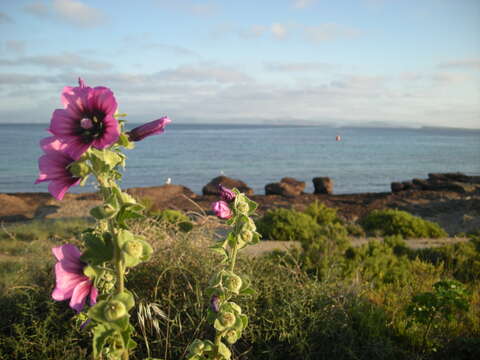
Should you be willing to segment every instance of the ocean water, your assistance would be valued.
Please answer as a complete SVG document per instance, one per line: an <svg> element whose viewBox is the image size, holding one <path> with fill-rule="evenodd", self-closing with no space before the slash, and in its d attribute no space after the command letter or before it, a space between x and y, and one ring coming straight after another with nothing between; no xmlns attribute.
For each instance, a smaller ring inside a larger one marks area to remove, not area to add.
<svg viewBox="0 0 480 360"><path fill-rule="evenodd" d="M185 185L198 194L203 186L213 178L221 174L243 180L258 194L264 194L264 186L268 183L278 181L287 175L307 182L306 192L313 192L312 177L327 176L334 179L334 193L381 192L390 190L390 182L415 178L426 178L429 172L462 172L473 175L480 175L480 130L416 129L366 128L337 128L314 126L233 125L170 124L164 134L148 138L138 143L135 150L127 151L128 159L122 188L162 185L168 177L173 183ZM0 124L0 192L47 192L47 184L33 185L38 173L37 160L41 153L38 144L41 138L48 136L45 124ZM73 192L95 191L91 184L81 188L75 188ZM336 135L341 135L342 141L335 141Z"/></svg>

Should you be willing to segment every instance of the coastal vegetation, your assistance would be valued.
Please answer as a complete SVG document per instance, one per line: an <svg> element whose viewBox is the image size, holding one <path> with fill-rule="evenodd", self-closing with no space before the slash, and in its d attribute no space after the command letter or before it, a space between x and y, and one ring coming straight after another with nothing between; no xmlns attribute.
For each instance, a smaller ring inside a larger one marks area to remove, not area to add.
<svg viewBox="0 0 480 360"><path fill-rule="evenodd" d="M250 280L254 292L238 298L238 304L249 317L249 325L243 330L242 337L231 347L233 359L410 359L471 359L480 356L480 237L472 233L468 242L429 249L411 249L401 235L386 236L354 247L347 227L332 209L313 203L304 213L285 209L268 211L265 216L274 229L284 228L283 219L301 219L290 224L303 238L288 238L301 241L301 250L277 251L254 257L239 255L236 270ZM195 338L212 338L215 329L206 325L210 298L206 291L210 277L221 269L220 256L208 249L221 227L218 220L209 216L179 214L172 216L151 216L129 222L132 230L144 236L154 249L151 260L130 269L126 284L138 302L138 307L132 313L131 322L137 331L132 335L138 346L131 359L181 359L188 355L187 345ZM67 243L80 246L79 234L90 225L89 220L63 220L52 222L5 225L0 236L0 319L0 359L77 359L91 357L91 335L79 326L84 320L64 303L51 301L54 260L50 248ZM298 223L307 224L315 235L300 232ZM182 231L180 224L187 221L192 224L189 232Z"/></svg>

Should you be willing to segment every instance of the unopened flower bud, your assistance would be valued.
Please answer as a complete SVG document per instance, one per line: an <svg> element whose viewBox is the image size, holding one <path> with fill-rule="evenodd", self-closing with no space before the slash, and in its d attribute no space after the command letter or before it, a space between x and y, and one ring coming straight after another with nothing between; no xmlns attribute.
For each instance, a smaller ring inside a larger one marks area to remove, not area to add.
<svg viewBox="0 0 480 360"><path fill-rule="evenodd" d="M222 219L227 219L231 217L232 216L232 212L229 206L225 201L221 200L212 204L212 209L217 217L221 218Z"/></svg>
<svg viewBox="0 0 480 360"><path fill-rule="evenodd" d="M227 275L224 280L225 286L228 290L234 293L238 294L238 293L241 288L242 284L242 280L239 276L232 273Z"/></svg>
<svg viewBox="0 0 480 360"><path fill-rule="evenodd" d="M230 327L234 325L236 320L236 319L235 315L231 312L223 312L219 315L218 319L221 324L226 327Z"/></svg>
<svg viewBox="0 0 480 360"><path fill-rule="evenodd" d="M238 332L232 329L226 332L225 337L228 343L233 344L238 340Z"/></svg>
<svg viewBox="0 0 480 360"><path fill-rule="evenodd" d="M136 240L128 240L123 246L124 251L131 256L137 259L141 257L143 253L143 247L142 243Z"/></svg>
<svg viewBox="0 0 480 360"><path fill-rule="evenodd" d="M212 311L217 312L219 311L220 302L220 298L216 295L213 295L210 300L210 307Z"/></svg>
<svg viewBox="0 0 480 360"><path fill-rule="evenodd" d="M205 346L204 342L198 339L195 339L190 346L190 349L191 353L201 355Z"/></svg>
<svg viewBox="0 0 480 360"><path fill-rule="evenodd" d="M233 201L235 198L235 193L231 190L227 188L220 184L219 183L218 187L220 194L222 200L228 203Z"/></svg>
<svg viewBox="0 0 480 360"><path fill-rule="evenodd" d="M150 122L137 127L126 133L128 136L130 141L140 141L149 136L163 133L166 125L172 121L167 117L162 117L162 118Z"/></svg>
<svg viewBox="0 0 480 360"><path fill-rule="evenodd" d="M69 171L74 177L83 178L90 174L91 170L89 166L84 162L86 161L76 161L72 163L71 163L69 167L68 168Z"/></svg>
<svg viewBox="0 0 480 360"><path fill-rule="evenodd" d="M116 300L112 300L107 304L105 308L104 313L105 318L109 321L115 321L123 317L127 314L127 311L125 305L120 301Z"/></svg>
<svg viewBox="0 0 480 360"><path fill-rule="evenodd" d="M248 214L249 210L249 204L244 201L239 201L236 206L237 210L241 213L244 214Z"/></svg>
<svg viewBox="0 0 480 360"><path fill-rule="evenodd" d="M246 230L245 230L241 232L240 235L241 240L245 242L245 243L249 243L251 242L253 238L253 235L252 231Z"/></svg>

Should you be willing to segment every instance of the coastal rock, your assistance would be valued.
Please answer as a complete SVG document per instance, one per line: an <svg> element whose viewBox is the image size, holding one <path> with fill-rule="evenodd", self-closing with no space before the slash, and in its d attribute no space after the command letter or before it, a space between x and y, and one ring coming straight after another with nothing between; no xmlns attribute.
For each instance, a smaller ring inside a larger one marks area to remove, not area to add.
<svg viewBox="0 0 480 360"><path fill-rule="evenodd" d="M472 182L472 177L459 172L455 172L457 173L429 173L428 176L429 181L440 182L447 182L451 181L460 182L464 182L468 183Z"/></svg>
<svg viewBox="0 0 480 360"><path fill-rule="evenodd" d="M166 208L168 203L181 198L185 199L187 202L189 198L190 199L195 198L197 195L188 188L184 186L180 185L166 184L161 186L147 187L133 188L127 189L127 192L138 200L145 202L146 199L148 203L151 202L152 209L155 210Z"/></svg>
<svg viewBox="0 0 480 360"><path fill-rule="evenodd" d="M312 179L314 187L314 194L332 194L334 185L333 180L332 180L328 177L316 177Z"/></svg>
<svg viewBox="0 0 480 360"><path fill-rule="evenodd" d="M435 181L428 181L426 188L427 190L436 191L449 191L463 193L467 193L474 192L478 187L473 184L466 183L462 182L446 181L433 180Z"/></svg>
<svg viewBox="0 0 480 360"><path fill-rule="evenodd" d="M267 184L265 187L265 194L268 195L296 196L302 194L305 187L305 182L297 180L293 178L289 177L283 177L280 182Z"/></svg>
<svg viewBox="0 0 480 360"><path fill-rule="evenodd" d="M403 188L403 190L412 190L414 189L414 185L413 185L412 181L404 181L402 182Z"/></svg>
<svg viewBox="0 0 480 360"><path fill-rule="evenodd" d="M224 176L218 176L210 181L210 182L203 187L202 191L203 195L211 195L220 196L220 193L218 189L218 185L221 184L229 189L236 188L241 192L249 196L254 194L254 190L247 186L247 184L240 180L234 179Z"/></svg>
<svg viewBox="0 0 480 360"><path fill-rule="evenodd" d="M392 182L391 185L391 191L394 193L399 192L403 190L404 190L404 185L402 183L398 182Z"/></svg>
<svg viewBox="0 0 480 360"><path fill-rule="evenodd" d="M428 181L423 179L414 178L412 181L412 183L414 186L420 190L426 190L428 187Z"/></svg>

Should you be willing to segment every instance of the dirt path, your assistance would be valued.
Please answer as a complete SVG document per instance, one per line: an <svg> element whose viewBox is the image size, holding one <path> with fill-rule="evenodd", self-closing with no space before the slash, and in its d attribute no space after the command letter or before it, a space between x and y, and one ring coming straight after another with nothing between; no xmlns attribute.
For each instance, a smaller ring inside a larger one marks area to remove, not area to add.
<svg viewBox="0 0 480 360"><path fill-rule="evenodd" d="M275 250L286 251L290 249L301 249L301 244L297 241L275 241L265 240L255 245L246 247L243 251L246 254L250 256L259 256ZM463 237L454 237L450 238L441 238L437 239L423 238L406 240L407 246L412 249L433 248L456 243L468 241L470 239ZM351 238L351 243L353 247L358 247L365 244L373 240L383 241L383 238Z"/></svg>

